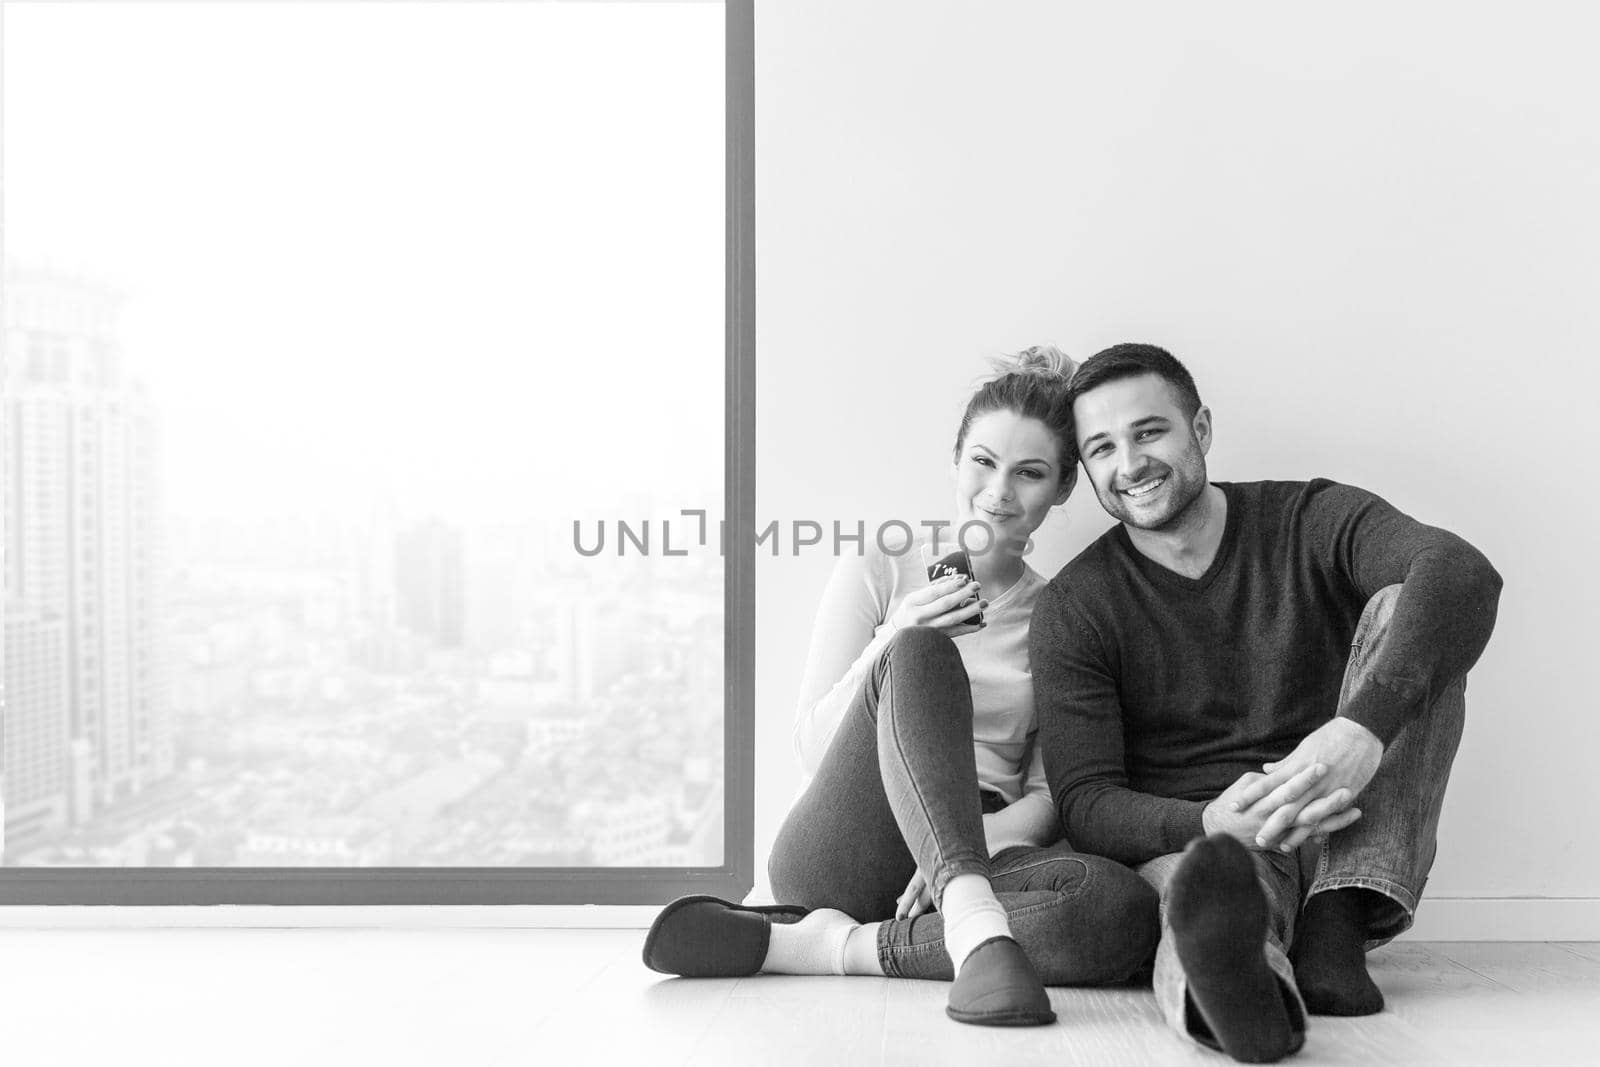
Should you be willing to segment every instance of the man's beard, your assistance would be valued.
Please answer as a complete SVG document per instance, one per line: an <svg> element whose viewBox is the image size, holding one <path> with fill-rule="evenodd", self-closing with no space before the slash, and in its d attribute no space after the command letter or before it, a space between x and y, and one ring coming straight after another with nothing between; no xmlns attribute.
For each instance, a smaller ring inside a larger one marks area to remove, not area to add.
<svg viewBox="0 0 1600 1067"><path fill-rule="evenodd" d="M1124 495L1113 486L1107 491L1096 491L1103 508L1110 516L1131 527L1149 532L1161 532L1175 528L1182 524L1205 490L1208 483L1204 462L1202 457L1198 462L1185 462L1182 468L1168 467L1165 476L1166 483L1161 488L1170 494L1170 505L1160 514L1138 513L1132 508Z"/></svg>

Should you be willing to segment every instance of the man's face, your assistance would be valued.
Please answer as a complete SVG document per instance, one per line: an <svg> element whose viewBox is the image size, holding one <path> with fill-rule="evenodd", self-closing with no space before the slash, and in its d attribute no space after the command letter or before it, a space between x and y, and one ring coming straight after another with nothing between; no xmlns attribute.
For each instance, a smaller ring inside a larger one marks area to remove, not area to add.
<svg viewBox="0 0 1600 1067"><path fill-rule="evenodd" d="M1175 391L1161 377L1151 374L1109 382L1080 395L1074 403L1077 439L1087 474L1104 509L1113 517L1134 528L1155 531L1170 527L1204 491L1208 483L1205 457L1211 442L1210 412L1202 406L1192 420L1186 417Z"/></svg>

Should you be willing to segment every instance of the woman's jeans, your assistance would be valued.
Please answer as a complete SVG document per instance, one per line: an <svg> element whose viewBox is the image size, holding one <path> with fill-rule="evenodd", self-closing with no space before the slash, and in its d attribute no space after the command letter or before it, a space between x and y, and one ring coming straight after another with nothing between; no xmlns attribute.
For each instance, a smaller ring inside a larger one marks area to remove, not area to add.
<svg viewBox="0 0 1600 1067"><path fill-rule="evenodd" d="M1265 956L1290 998L1291 1015L1303 1025L1304 1009L1286 952L1293 941L1295 922L1305 899L1318 892L1355 886L1376 892L1383 900L1368 917L1368 950L1387 942L1410 926L1436 852L1436 835L1448 778L1464 727L1464 677L1443 690L1429 707L1406 725L1386 748L1378 769L1355 803L1364 814L1356 823L1329 836L1325 844L1306 843L1295 855L1251 848L1259 882L1268 902L1270 917ZM1204 1034L1193 1034L1186 1011L1186 982L1166 922L1166 891L1182 854L1167 854L1143 864L1138 872L1161 892L1162 937L1155 964L1154 989L1164 1016L1178 1031L1212 1044ZM1400 585L1383 588L1368 602L1356 630L1341 693L1340 707L1386 640Z"/></svg>
<svg viewBox="0 0 1600 1067"><path fill-rule="evenodd" d="M915 626L896 633L847 711L813 780L784 823L768 861L774 898L782 902L844 911L860 922L880 921L878 953L885 975L950 980L953 967L944 946L942 916L936 912L896 921L896 904L918 867L928 876L936 905L951 876L976 873L987 877L1007 914L1012 933L1047 984L1092 984L1124 980L1147 962L1158 938L1157 893L1129 869L1103 858L1074 853L1065 842L1049 848L1015 846L987 856L973 746L973 716L969 680L954 641L936 629Z"/></svg>

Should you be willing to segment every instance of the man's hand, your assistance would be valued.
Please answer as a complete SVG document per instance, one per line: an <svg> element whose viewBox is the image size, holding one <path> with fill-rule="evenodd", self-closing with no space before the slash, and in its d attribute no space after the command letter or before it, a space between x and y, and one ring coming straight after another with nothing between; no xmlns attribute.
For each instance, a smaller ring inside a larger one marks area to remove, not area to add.
<svg viewBox="0 0 1600 1067"><path fill-rule="evenodd" d="M1263 805L1270 805L1269 813L1262 823L1253 843L1260 847L1291 851L1312 834L1331 832L1325 824L1348 809L1375 774L1383 753L1383 744L1371 731L1350 719L1336 717L1308 735L1285 759L1263 765L1264 774L1235 793L1232 788L1219 799L1238 805L1237 811L1255 811ZM1289 792L1284 788L1318 765L1326 771L1313 777L1307 789Z"/></svg>
<svg viewBox="0 0 1600 1067"><path fill-rule="evenodd" d="M1306 800L1327 776L1327 768L1318 762L1285 777L1273 785L1267 784L1272 776L1256 772L1247 772L1203 810L1202 823L1205 834L1224 833L1234 837L1249 847L1267 847L1259 843L1265 827L1269 821L1286 808L1298 812L1309 809ZM1316 820L1294 830L1298 837L1291 845L1288 838L1279 846L1288 851L1313 834L1325 835L1344 828L1360 818L1360 810L1350 807L1348 798L1344 798L1337 810L1328 811Z"/></svg>

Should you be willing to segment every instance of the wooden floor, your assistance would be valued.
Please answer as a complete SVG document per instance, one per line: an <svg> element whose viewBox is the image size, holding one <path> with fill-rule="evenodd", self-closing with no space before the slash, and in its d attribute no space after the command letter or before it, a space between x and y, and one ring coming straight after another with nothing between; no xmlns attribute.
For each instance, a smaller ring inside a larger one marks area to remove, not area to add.
<svg viewBox="0 0 1600 1067"><path fill-rule="evenodd" d="M638 930L177 930L0 930L0 1004L8 1061L28 1065L135 1063L230 1065L498 1065L581 1064L670 1065L998 1064L1005 1065L1224 1064L1225 1058L1186 1045L1165 1030L1148 989L1051 990L1061 1022L1045 1029L1005 1030L961 1026L943 1017L943 983L851 978L666 979L641 967ZM1600 1064L1600 943L1400 943L1373 954L1373 972L1390 1005L1380 1016L1357 1020L1316 1019L1297 1064Z"/></svg>

